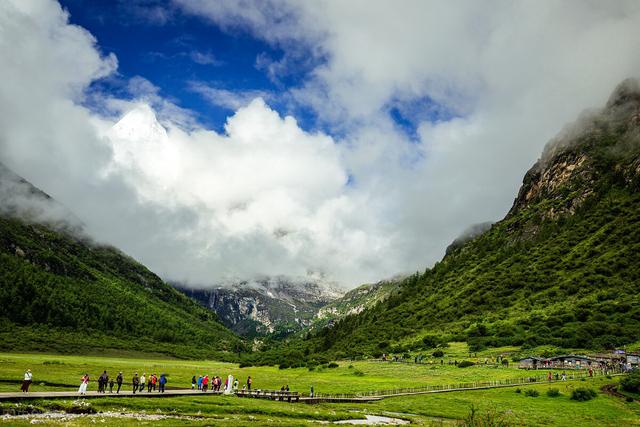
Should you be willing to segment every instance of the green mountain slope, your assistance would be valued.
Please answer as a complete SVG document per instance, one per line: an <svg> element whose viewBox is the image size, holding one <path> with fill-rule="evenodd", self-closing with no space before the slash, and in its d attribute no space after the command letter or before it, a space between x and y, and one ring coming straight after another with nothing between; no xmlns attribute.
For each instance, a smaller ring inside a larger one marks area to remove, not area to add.
<svg viewBox="0 0 640 427"><path fill-rule="evenodd" d="M99 351L159 353L181 357L202 357L243 348L243 342L218 322L216 316L173 288L143 266L114 248L97 245L78 235L78 227L60 227L61 221L49 221L47 226L30 221L52 206L41 206L52 201L46 195L22 180L16 181L15 176L3 168L0 172L0 208L0 350L24 351L89 352ZM24 195L31 195L30 203L26 208Z"/></svg>
<svg viewBox="0 0 640 427"><path fill-rule="evenodd" d="M572 348L610 348L637 341L640 337L640 147L640 85L633 79L619 85L604 109L586 116L567 129L547 146L542 157L525 176L522 187L508 215L484 233L461 246L453 247L441 262L422 274L411 276L385 301L311 335L300 347L306 354L357 355L431 347L441 341L465 340L475 349L486 346L519 345L530 347L546 344Z"/></svg>

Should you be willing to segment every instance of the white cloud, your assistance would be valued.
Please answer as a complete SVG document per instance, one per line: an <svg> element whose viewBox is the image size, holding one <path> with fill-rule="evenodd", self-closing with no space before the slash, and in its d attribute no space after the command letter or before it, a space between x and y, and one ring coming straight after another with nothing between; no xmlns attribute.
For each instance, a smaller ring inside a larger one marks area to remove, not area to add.
<svg viewBox="0 0 640 427"><path fill-rule="evenodd" d="M120 247L166 278L204 284L231 278L258 275L320 275L352 285L422 268L441 257L446 245L470 224L500 218L509 207L526 168L535 161L546 141L584 108L602 105L617 82L640 71L640 5L636 2L451 2L286 2L215 2L174 0L188 12L202 15L229 31L245 30L285 50L280 64L292 64L309 55L319 63L300 86L286 94L304 106L313 108L324 123L340 131L341 139L302 130L293 117L282 117L268 106L268 93L230 91L193 82L192 88L214 103L234 110L221 134L205 129L143 76L131 79L128 88L135 101L99 96L109 117L90 111L81 105L90 82L114 72L118 63L113 55L101 55L91 34L69 23L65 12L53 1L12 1L0 2L0 155L4 162L76 212L94 237ZM411 111L428 97L459 118L435 122L417 113L416 138L408 137L389 116L389 106L400 105L399 111ZM286 68L268 63L269 72L279 74Z"/></svg>
<svg viewBox="0 0 640 427"><path fill-rule="evenodd" d="M189 85L190 90L201 95L206 100L213 105L219 106L233 110L235 110L247 106L253 99L260 98L267 100L270 98L270 94L266 91L254 90L248 90L234 91L220 88L201 82L191 82Z"/></svg>
<svg viewBox="0 0 640 427"><path fill-rule="evenodd" d="M290 91L295 100L314 109L325 123L345 133L346 162L356 181L358 194L368 197L367 215L374 217L392 243L386 256L400 254L396 269L402 271L429 264L440 258L446 245L469 224L501 218L509 208L525 171L542 152L544 144L583 109L602 106L615 85L628 76L640 76L640 3L634 1L598 2L568 1L530 2L354 1L329 0L314 2L274 1L218 2L175 0L184 10L235 31L242 28L295 56L304 48L308 55L324 58L301 86ZM462 118L445 121L417 123L419 141L413 141L395 126L387 111L391 104L419 102L427 97Z"/></svg>

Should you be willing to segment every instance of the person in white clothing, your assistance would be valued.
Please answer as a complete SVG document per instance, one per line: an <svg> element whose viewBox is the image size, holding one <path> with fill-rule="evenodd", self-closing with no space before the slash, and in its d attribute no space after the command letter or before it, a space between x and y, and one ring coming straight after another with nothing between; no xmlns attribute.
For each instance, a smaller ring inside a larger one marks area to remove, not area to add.
<svg viewBox="0 0 640 427"><path fill-rule="evenodd" d="M89 376L88 374L84 374L81 378L81 383L80 387L78 391L81 395L85 395L86 393L89 381Z"/></svg>
<svg viewBox="0 0 640 427"><path fill-rule="evenodd" d="M24 375L24 378L21 389L22 392L28 392L30 384L32 383L32 374L29 368L27 370Z"/></svg>

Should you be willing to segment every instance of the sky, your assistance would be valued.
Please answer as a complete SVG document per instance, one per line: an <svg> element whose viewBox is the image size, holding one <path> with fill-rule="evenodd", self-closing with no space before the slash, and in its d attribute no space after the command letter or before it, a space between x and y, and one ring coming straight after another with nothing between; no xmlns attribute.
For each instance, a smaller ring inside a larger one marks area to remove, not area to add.
<svg viewBox="0 0 640 427"><path fill-rule="evenodd" d="M412 1L166 0L94 1L84 0L6 0L0 3L0 161L71 209L94 239L120 248L166 279L194 287L207 287L267 276L286 276L294 280L319 280L350 287L428 268L441 258L447 245L473 224L501 219L511 206L525 172L539 157L547 141L586 110L601 107L619 81L640 75L640 2L634 1Z"/></svg>

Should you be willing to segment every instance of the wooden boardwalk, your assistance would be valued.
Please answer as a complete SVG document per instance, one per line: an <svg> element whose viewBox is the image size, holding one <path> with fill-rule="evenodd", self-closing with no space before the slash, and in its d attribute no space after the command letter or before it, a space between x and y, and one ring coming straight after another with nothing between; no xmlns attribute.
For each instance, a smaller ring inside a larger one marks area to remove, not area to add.
<svg viewBox="0 0 640 427"><path fill-rule="evenodd" d="M250 393L240 391L235 396L250 399L263 399L277 401L285 403L305 403L309 404L328 403L364 403L376 401L387 398L403 396L481 390L554 383L562 383L578 381L575 379L566 381L544 381L522 382L507 384L497 384L439 388L431 389L404 391L399 390L360 396L356 395L332 395L320 394L313 397L301 395L297 392L285 392L266 390L255 390ZM114 398L153 398L191 396L221 396L224 392L205 392L189 389L168 389L164 393L154 392L140 392L122 391L118 393L99 393L95 391L88 391L85 395L81 395L76 391L53 391L24 393L20 392L0 393L0 401L17 401L35 399L49 399Z"/></svg>

